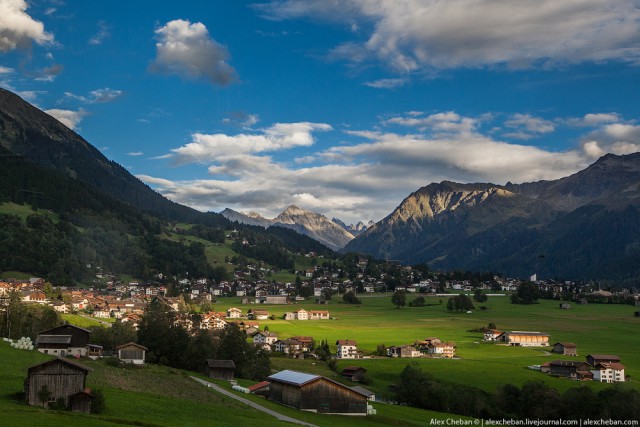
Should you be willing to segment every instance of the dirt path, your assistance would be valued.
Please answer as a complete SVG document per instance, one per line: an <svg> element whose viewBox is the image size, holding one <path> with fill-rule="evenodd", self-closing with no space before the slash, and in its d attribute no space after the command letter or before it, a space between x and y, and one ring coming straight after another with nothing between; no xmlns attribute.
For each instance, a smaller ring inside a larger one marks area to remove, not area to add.
<svg viewBox="0 0 640 427"><path fill-rule="evenodd" d="M278 419L282 421L293 423L310 427L318 427L318 426L299 420L283 415L274 411L228 391L213 383L191 376L192 379L212 389L229 397L244 403L253 408L266 413L273 416Z"/></svg>

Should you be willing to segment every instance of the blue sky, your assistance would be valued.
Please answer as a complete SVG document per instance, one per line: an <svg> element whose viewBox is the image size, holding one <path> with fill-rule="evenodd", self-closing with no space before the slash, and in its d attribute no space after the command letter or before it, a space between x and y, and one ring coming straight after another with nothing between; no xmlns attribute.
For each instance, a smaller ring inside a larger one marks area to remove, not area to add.
<svg viewBox="0 0 640 427"><path fill-rule="evenodd" d="M640 3L636 0L538 0L511 2L492 0L401 0L149 1L0 0L0 84L67 124L106 155L168 198L204 211L255 211L271 218L292 204L349 222L383 219L410 193L427 184L444 180L504 183L558 178L579 171L606 153L626 154L640 150Z"/></svg>

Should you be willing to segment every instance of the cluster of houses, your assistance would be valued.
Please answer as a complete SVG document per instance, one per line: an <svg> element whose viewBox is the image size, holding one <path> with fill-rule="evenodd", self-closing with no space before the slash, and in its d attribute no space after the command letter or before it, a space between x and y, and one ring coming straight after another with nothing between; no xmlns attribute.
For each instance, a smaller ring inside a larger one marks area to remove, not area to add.
<svg viewBox="0 0 640 427"><path fill-rule="evenodd" d="M438 337L429 337L422 340L418 340L411 344L400 346L393 346L387 347L387 356L397 358L411 358L426 357L449 358L455 357L456 347L454 343L448 342L442 342Z"/></svg>
<svg viewBox="0 0 640 427"><path fill-rule="evenodd" d="M619 357L614 355L588 355L585 362L569 360L556 360L532 367L550 375L560 377L566 377L577 380L591 380L610 383L615 382L625 382L624 368ZM497 342L512 346L533 347L550 347L548 334L541 332L518 331L504 332L494 329L488 329L484 334L484 342ZM566 356L577 356L577 344L569 342L558 342L552 345L552 352Z"/></svg>
<svg viewBox="0 0 640 427"><path fill-rule="evenodd" d="M540 371L558 377L564 377L576 380L585 381L591 380L608 383L621 382L625 382L625 368L621 361L620 357L613 355L588 355L584 361L562 360L556 360L540 365Z"/></svg>

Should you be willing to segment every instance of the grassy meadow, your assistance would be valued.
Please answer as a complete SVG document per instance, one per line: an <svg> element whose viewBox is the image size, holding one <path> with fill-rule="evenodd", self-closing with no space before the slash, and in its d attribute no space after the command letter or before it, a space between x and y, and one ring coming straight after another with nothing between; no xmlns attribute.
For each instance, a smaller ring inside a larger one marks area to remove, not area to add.
<svg viewBox="0 0 640 427"><path fill-rule="evenodd" d="M85 359L78 361L92 370L87 378L87 387L103 391L107 410L100 414L79 414L62 411L54 411L26 405L20 395L28 367L51 358L38 352L13 349L6 342L0 342L0 359L4 362L0 379L0 412L2 416L2 424L14 427L25 426L102 426L125 425L150 426L185 426L290 425L206 388L189 378L190 375L202 375L162 366L148 365L143 368L128 367L124 368L110 366L105 360L94 361ZM299 411L257 397L242 394L241 396L288 416L320 426L344 427L359 426L427 426L432 418L444 419L451 415L405 407L383 404L374 404L378 412L375 416L361 417L331 416ZM230 390L230 384L217 381L218 384ZM251 381L240 381L245 385L250 385Z"/></svg>
<svg viewBox="0 0 640 427"><path fill-rule="evenodd" d="M378 344L404 345L429 336L456 343L458 359L395 359L374 357L366 359L339 361L339 367L356 364L366 368L372 380L371 389L377 393L385 393L388 385L395 382L400 371L409 363L413 362L442 380L475 386L490 392L506 382L520 385L529 380L543 380L561 391L573 387L578 383L565 379L558 379L526 368L557 359L582 360L589 354L614 354L621 357L631 384L638 386L640 375L640 342L635 335L640 323L640 319L633 316L635 308L630 306L593 304L585 305L572 304L570 310L561 310L557 301L540 300L539 305L511 305L509 298L493 296L484 304L488 310L475 310L469 314L462 312L451 313L446 310L446 297L428 297L426 302L432 306L395 308L391 303L390 294L384 297L359 295L363 302L360 306L343 304L336 294L328 306L304 302L285 306L259 306L276 316L276 320L260 321L261 327L267 326L281 338L299 335L313 336L316 341L327 340L335 352L335 341L339 339L352 339L358 341L358 348L368 354L373 354ZM482 333L468 331L489 325L491 321L501 330L543 331L550 334L550 343L573 342L577 344L578 357L573 358L550 353L551 348L524 348L482 343ZM287 321L279 319L285 311L293 311L300 308L329 310L333 320L313 321ZM272 358L272 365L276 370L289 368L311 371L320 368L321 363L310 360L296 360ZM245 311L258 306L239 306L239 298L222 298L216 304L216 311L236 306ZM603 384L590 382L594 390L607 386Z"/></svg>

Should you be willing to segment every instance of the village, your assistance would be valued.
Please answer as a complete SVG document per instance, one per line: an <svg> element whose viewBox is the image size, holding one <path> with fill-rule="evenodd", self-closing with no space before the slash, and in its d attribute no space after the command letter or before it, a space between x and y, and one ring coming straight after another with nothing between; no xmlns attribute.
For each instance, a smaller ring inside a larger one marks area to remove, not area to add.
<svg viewBox="0 0 640 427"><path fill-rule="evenodd" d="M52 285L39 278L0 282L0 299L5 305L10 298L19 298L22 303L48 306L60 314L75 314L102 322L106 327L115 322L128 325L137 330L149 304L156 303L172 314L175 323L192 335L202 331L220 332L231 326L237 327L254 347L274 357L300 359L326 360L327 355L315 336L282 334L268 324L275 319L290 322L343 322L331 314L331 305L348 303L331 297L350 293L361 296L388 295L389 291L419 298L429 297L433 305L443 306L442 298L474 292L501 298L516 294L523 281L496 277L490 282L473 282L469 280L437 280L417 274L408 267L404 270L411 282L388 289L383 275L372 277L366 274L366 262L362 261L361 269L353 279L339 279L336 274L319 267L303 272L306 282L286 283L264 280L248 280L244 274L235 274L235 280L216 283L207 279L183 279L170 281L163 277L144 283L133 281L124 283L107 274L101 274L102 285L84 289ZM355 329L350 335L331 343L335 351L327 356L337 361L354 361L338 370L343 382L323 376L288 369L280 371L249 387L235 387L241 392L255 394L300 409L328 413L375 414L368 402L376 400L376 394L358 384L368 382L367 370L356 361L375 358L402 359L459 359L456 344L445 337L417 336L410 342L397 342L387 346L380 343L375 353L358 348L358 333ZM90 411L92 396L84 387L89 370L80 363L82 358L113 358L123 364L145 366L149 348L132 341L120 344L112 351L105 351L101 343L92 341L90 330L69 324L38 332L32 346L36 351L58 357L28 369L25 391L28 404L42 406L63 399L65 408L83 412ZM591 354L584 361L560 359L528 367L551 376L580 381L624 382L626 378L621 358L615 355ZM569 341L550 345L550 334L537 331L504 331L492 328L482 331L482 342L496 345L496 351L500 351L500 346L550 348L550 353L577 358L577 346ZM599 290L584 292L575 282L531 281L540 292L558 298L572 295L570 302L559 298L558 310L571 310L571 304L586 304L607 298L632 299L636 296L623 291L617 294ZM234 382L235 361L227 359L202 359L203 370L209 378ZM307 397L310 406L303 407L300 400L289 401L291 394L311 396L325 388L342 397L331 404ZM218 298L236 298L237 305L221 307ZM44 385L49 394L45 403L38 394ZM73 375L73 380L55 379L55 375Z"/></svg>

